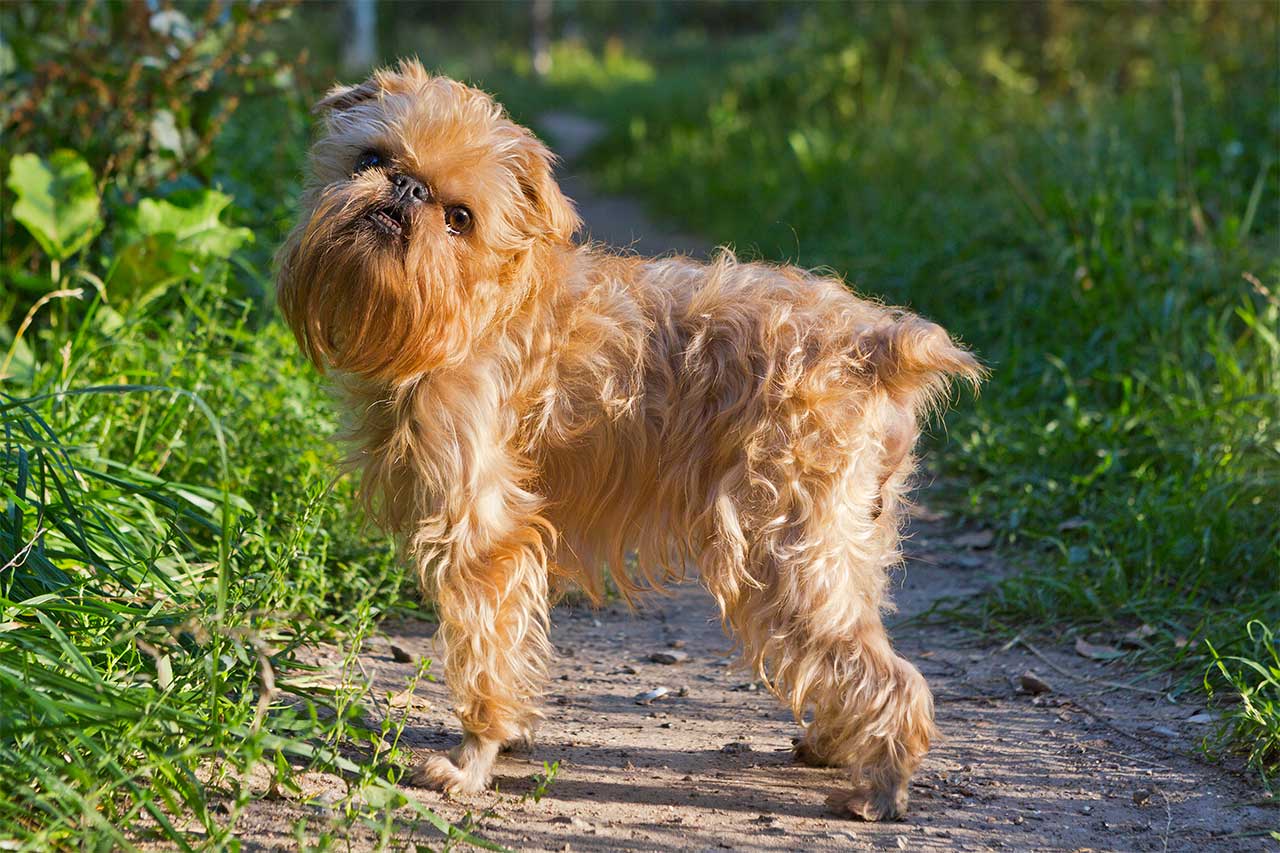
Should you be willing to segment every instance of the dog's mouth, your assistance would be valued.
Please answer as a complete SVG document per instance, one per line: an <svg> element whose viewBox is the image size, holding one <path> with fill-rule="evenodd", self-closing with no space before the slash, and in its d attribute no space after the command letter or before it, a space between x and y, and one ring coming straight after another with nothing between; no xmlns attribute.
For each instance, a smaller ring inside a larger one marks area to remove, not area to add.
<svg viewBox="0 0 1280 853"><path fill-rule="evenodd" d="M402 237L406 229L406 224L399 211L391 207L375 209L364 216L366 221L373 225L375 229L386 235L394 237Z"/></svg>

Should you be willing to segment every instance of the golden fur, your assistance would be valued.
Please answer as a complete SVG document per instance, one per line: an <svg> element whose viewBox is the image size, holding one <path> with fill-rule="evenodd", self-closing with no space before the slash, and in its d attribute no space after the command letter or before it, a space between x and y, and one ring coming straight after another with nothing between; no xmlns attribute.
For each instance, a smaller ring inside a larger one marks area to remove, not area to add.
<svg viewBox="0 0 1280 853"><path fill-rule="evenodd" d="M739 262L726 250L707 265L684 258L642 259L571 242L580 220L553 180L551 153L483 93L404 62L358 86L336 88L318 106L327 124L313 149L299 223L280 252L279 303L307 355L333 375L349 419L350 458L375 519L402 538L426 594L438 604L447 678L465 734L461 747L423 763L418 779L446 790L476 790L487 784L499 745L528 735L537 719L548 655L549 604L558 588L574 582L598 599L606 569L627 598L696 568L751 667L806 725L800 758L849 768L855 785L845 807L868 820L897 815L905 808L908 781L933 735L931 694L917 669L894 653L881 623L887 569L899 561L899 524L920 419L954 376L977 382L980 366L936 324L852 295L840 281L788 267ZM430 200L407 210L403 238L379 232L368 216L391 203L393 178L406 173L427 186ZM449 233L442 210L465 203L475 216L472 231ZM384 166L352 174L358 157L377 151Z"/></svg>

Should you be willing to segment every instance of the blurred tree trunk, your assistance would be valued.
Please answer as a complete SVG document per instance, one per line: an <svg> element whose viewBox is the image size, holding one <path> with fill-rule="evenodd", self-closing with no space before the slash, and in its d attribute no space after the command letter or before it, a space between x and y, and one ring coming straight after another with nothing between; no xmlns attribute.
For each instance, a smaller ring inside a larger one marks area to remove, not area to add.
<svg viewBox="0 0 1280 853"><path fill-rule="evenodd" d="M343 63L346 70L350 72L363 72L373 65L377 59L376 30L377 11L376 0L348 0L345 17L345 22L349 36L344 44Z"/></svg>
<svg viewBox="0 0 1280 853"><path fill-rule="evenodd" d="M550 51L550 36L552 13L552 0L532 0L532 25L531 48L534 70L539 77L545 77L551 68L552 62Z"/></svg>

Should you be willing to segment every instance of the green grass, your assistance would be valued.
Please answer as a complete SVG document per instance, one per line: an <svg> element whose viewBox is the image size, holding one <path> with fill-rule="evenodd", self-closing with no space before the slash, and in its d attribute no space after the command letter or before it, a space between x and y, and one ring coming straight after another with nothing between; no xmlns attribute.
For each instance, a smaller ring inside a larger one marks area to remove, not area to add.
<svg viewBox="0 0 1280 853"><path fill-rule="evenodd" d="M242 207L189 182L131 200L98 194L90 169L73 153L9 159L6 209L20 225L5 257L0 348L5 373L0 392L0 682L0 835L7 849L131 849L143 843L178 850L236 848L240 814L274 790L304 801L292 778L310 769L336 774L347 788L332 817L294 827L300 840L320 850L356 841L387 847L408 822L434 825L442 848L474 839L474 820L452 827L395 784L411 756L398 742L408 711L382 713L358 666L324 673L300 662L301 648L332 642L350 664L382 615L414 599L391 542L361 522L349 481L334 481L338 451L328 440L337 427L320 380L270 311L266 266L297 176L303 118L284 103L287 176L265 175L252 187L242 179L256 168L247 156L219 183L258 193ZM224 135L230 148L283 129L238 125Z"/></svg>
<svg viewBox="0 0 1280 853"><path fill-rule="evenodd" d="M958 509L998 532L1021 570L968 612L986 629L1011 633L1026 627L1117 636L1143 623L1157 629L1135 662L1182 674L1181 691L1208 687L1225 715L1222 747L1243 752L1268 786L1280 762L1280 699L1273 632L1280 624L1280 250L1276 12L1262 3L1147 12L1136 6L1073 5L1044 34L1007 8L936 5L909 20L900 7L828 7L806 17L794 32L686 51L687 75L678 46L632 50L662 73L601 81L597 72L573 74L530 96L526 80L491 82L526 117L552 104L577 108L605 120L611 132L591 164L608 189L645 196L659 214L751 255L837 269L857 288L921 310L964 338L994 370L978 401L960 399L938 451Z"/></svg>
<svg viewBox="0 0 1280 853"><path fill-rule="evenodd" d="M293 343L279 326L254 327L254 309L231 295L217 263L209 263L202 278L155 298L144 310L118 314L101 301L69 307L33 341L31 372L7 380L0 410L4 436L0 485L7 508L0 529L6 564L0 578L0 704L7 710L0 731L0 834L31 850L80 845L124 849L156 835L182 847L230 844L238 812L263 793L239 782L256 765L275 768L280 785L306 767L346 775L350 787L342 815L359 823L407 802L390 785L405 754L380 748L386 734L364 718L365 689L357 676L323 689L294 655L301 646L329 639L355 651L382 612L399 601L402 576L389 543L350 521L348 486L331 489L335 453L322 440L333 428L316 381L293 355Z"/></svg>

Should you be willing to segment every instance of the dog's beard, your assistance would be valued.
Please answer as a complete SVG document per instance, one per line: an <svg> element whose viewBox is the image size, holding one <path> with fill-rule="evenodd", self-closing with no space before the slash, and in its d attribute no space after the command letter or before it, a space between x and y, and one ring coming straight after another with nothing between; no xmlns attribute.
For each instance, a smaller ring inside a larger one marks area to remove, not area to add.
<svg viewBox="0 0 1280 853"><path fill-rule="evenodd" d="M471 326L464 315L467 299L458 260L443 241L449 238L429 232L417 216L395 214L382 197L334 193L322 195L305 227L296 232L286 257L279 296L281 309L310 359L321 365L368 376L401 377L428 370L465 349Z"/></svg>

